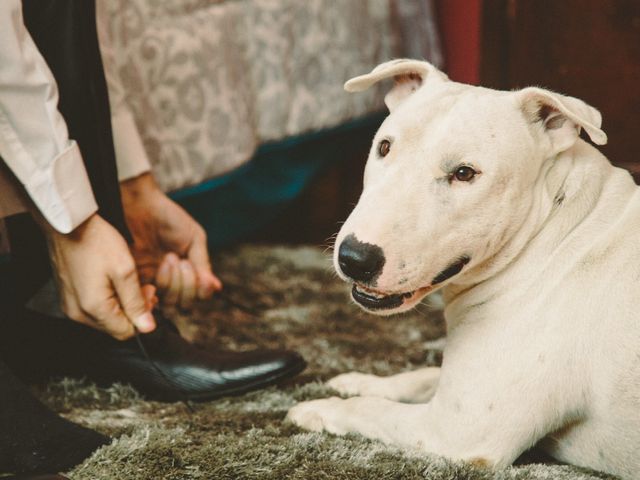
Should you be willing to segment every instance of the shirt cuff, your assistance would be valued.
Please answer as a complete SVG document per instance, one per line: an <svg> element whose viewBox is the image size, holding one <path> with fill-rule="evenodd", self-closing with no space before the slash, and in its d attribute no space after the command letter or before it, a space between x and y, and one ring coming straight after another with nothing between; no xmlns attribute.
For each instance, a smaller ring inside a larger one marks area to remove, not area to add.
<svg viewBox="0 0 640 480"><path fill-rule="evenodd" d="M151 170L151 166L142 141L141 136L130 111L124 109L112 116L111 118L118 175L120 181L128 180Z"/></svg>
<svg viewBox="0 0 640 480"><path fill-rule="evenodd" d="M91 216L98 209L80 151L75 141L71 140L68 147L55 158L45 170L38 170L33 173L25 185L25 189L33 201L50 225L56 230L64 234L69 233Z"/></svg>

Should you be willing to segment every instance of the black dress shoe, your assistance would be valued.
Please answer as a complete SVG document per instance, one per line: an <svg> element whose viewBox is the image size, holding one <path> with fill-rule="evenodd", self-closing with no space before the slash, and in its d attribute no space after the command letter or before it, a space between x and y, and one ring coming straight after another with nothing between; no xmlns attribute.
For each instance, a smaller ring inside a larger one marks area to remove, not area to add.
<svg viewBox="0 0 640 480"><path fill-rule="evenodd" d="M285 350L258 350L243 352L232 352L200 348L184 340L173 325L157 316L158 326L155 331L123 342L115 340L106 335L72 321L53 318L27 311L13 332L3 332L4 344L0 349L6 357L6 361L16 374L32 378L63 376L82 376L101 384L117 382L129 383L149 399L166 401L189 400L204 401L230 395L236 395L268 386L300 373L306 366L304 359L297 353Z"/></svg>
<svg viewBox="0 0 640 480"><path fill-rule="evenodd" d="M40 474L38 475L22 475L14 476L0 477L0 480L70 480L69 478L61 475L55 474Z"/></svg>

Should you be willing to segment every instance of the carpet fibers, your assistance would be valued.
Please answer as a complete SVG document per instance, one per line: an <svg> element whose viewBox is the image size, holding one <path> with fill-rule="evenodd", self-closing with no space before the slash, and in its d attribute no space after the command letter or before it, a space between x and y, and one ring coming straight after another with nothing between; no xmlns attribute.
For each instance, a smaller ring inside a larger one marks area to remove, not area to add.
<svg viewBox="0 0 640 480"><path fill-rule="evenodd" d="M113 443L104 447L68 474L75 480L238 479L347 479L351 480L422 479L446 480L525 479L593 480L613 477L547 461L534 451L522 456L517 466L495 472L435 457L402 452L356 435L344 437L305 432L282 421L289 407L300 401L334 395L322 382L339 373L354 370L386 375L440 362L445 330L440 314L424 305L419 310L396 317L376 317L360 311L348 300L348 287L333 275L329 257L315 248L245 247L219 255L214 264L226 283L227 298L217 298L189 319L176 313L175 320L184 335L200 345L240 349L256 347L290 347L302 353L309 363L308 369L289 384L237 397L196 405L193 413L183 405L147 401L125 384L102 389L86 381L66 378L38 388L40 398L67 418L114 437Z"/></svg>

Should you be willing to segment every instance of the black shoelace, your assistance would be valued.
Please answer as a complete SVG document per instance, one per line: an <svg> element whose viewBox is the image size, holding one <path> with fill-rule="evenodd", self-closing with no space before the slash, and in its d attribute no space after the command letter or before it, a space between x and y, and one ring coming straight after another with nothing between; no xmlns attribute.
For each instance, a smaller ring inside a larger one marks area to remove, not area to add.
<svg viewBox="0 0 640 480"><path fill-rule="evenodd" d="M195 409L192 403L190 395L180 386L169 377L155 361L151 358L144 345L139 330L134 326L134 334L137 345L140 352L146 360L156 372L164 381L168 386L176 390L181 398L181 401L191 414L195 413Z"/></svg>
<svg viewBox="0 0 640 480"><path fill-rule="evenodd" d="M192 414L196 411L190 396L185 390L167 375L161 367L156 363L148 352L143 343L141 333L134 324L134 336L139 350L142 355L149 364L163 380L168 387L176 390L181 398L181 402L184 404L188 411ZM256 317L260 316L258 311L252 307L247 306L242 303L235 300L229 296L226 292L221 291L215 294L230 306L250 315Z"/></svg>

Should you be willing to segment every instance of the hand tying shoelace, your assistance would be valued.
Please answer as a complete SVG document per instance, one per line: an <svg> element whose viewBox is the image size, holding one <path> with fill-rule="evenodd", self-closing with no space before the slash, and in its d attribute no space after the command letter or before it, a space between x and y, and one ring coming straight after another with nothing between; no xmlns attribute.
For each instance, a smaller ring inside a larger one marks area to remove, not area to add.
<svg viewBox="0 0 640 480"><path fill-rule="evenodd" d="M182 398L181 400L187 409L192 414L196 412L195 408L192 404L189 394L176 383L172 381L166 373L156 364L147 351L143 343L141 336L141 332L134 326L134 335L138 348L143 356L155 371L162 377L169 387L174 388Z"/></svg>
<svg viewBox="0 0 640 480"><path fill-rule="evenodd" d="M148 352L144 345L143 339L144 335L134 326L134 337L140 352L149 364L165 382L168 386L175 389L181 397L181 401L186 407L190 413L195 413L196 409L189 394L179 385L171 379L161 367L156 363ZM259 318L261 312L234 299L226 291L221 291L215 294L230 306L254 317ZM157 309L153 316L158 316L162 315Z"/></svg>

